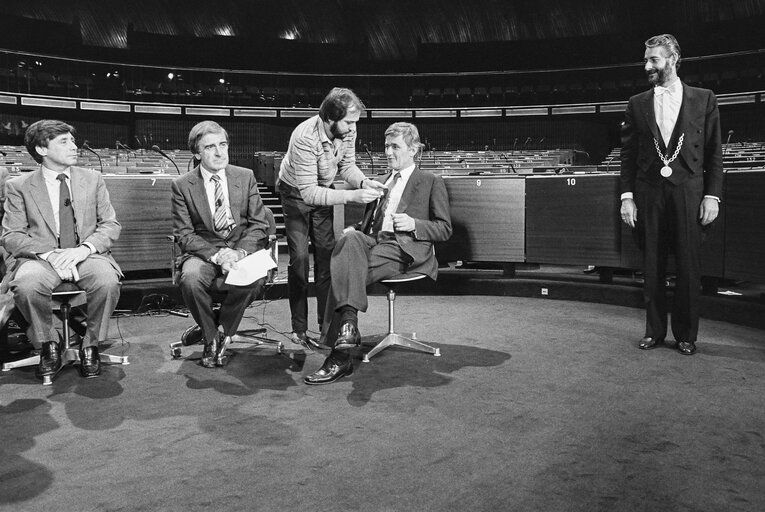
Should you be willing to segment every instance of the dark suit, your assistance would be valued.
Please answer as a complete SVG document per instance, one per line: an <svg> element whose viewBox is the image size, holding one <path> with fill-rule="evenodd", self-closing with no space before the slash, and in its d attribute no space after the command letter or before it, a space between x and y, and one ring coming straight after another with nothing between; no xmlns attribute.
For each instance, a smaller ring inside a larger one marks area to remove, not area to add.
<svg viewBox="0 0 765 512"><path fill-rule="evenodd" d="M263 280L259 280L249 286L233 286L224 284L221 267L209 261L221 248L244 249L248 254L264 248L267 244L268 221L266 211L258 191L256 180L251 170L230 165L225 168L228 189L229 205L236 225L225 238L214 229L213 213L209 204L203 176L199 167L175 180L172 185L172 210L175 241L180 245L181 253L176 263L181 272L180 287L184 300L196 322L201 327L206 340L212 341L217 334L218 323L222 324L225 335L234 335L246 308L260 290ZM216 319L212 309L213 295L219 292L225 294L220 311L220 318Z"/></svg>
<svg viewBox="0 0 765 512"><path fill-rule="evenodd" d="M667 151L656 123L654 108L654 91L650 90L630 98L621 132L621 193L632 192L637 206L636 234L644 254L646 321L646 336L663 341L667 332L667 310L665 292L666 264L668 253L674 252L677 269L677 277L671 314L672 320L672 331L676 341L695 342L697 338L701 273L700 266L700 252L704 229L699 222L700 205L705 194L721 198L723 175L720 122L717 101L712 91L683 85L683 97L678 117L669 145L670 157L677 147L681 134L685 134L679 156L670 165L673 172L668 178L661 177L660 170L664 165L654 146L654 139L659 142L661 151L666 155Z"/></svg>
<svg viewBox="0 0 765 512"><path fill-rule="evenodd" d="M404 213L415 219L415 232L384 233L377 237L368 235L372 222L372 215L377 206L377 201L368 204L362 222L349 231L337 242L331 258L331 285L324 325L331 325L327 334L333 336L337 332L339 318L335 311L339 307L349 305L360 311L366 311L368 305L366 291L368 285L404 272L424 274L435 280L437 276L438 265L433 249L433 243L448 240L452 232L447 191L442 178L416 167L407 182L395 213ZM389 175L381 179L384 184ZM327 343L333 342L328 338Z"/></svg>
<svg viewBox="0 0 765 512"><path fill-rule="evenodd" d="M50 265L37 256L58 249L58 238L53 211L42 168L40 169L9 180L6 184L6 197L2 241L9 255L7 265L11 274L10 289L14 292L17 309L29 323L28 336L37 349L42 343L58 340L52 322L51 293L62 281ZM103 177L96 171L72 166L70 187L77 236L81 243L89 242L97 251L76 266L80 277L76 283L86 292L88 317L86 335L82 342L82 347L95 346L108 337L108 321L119 299L121 270L110 254L110 248L121 232Z"/></svg>

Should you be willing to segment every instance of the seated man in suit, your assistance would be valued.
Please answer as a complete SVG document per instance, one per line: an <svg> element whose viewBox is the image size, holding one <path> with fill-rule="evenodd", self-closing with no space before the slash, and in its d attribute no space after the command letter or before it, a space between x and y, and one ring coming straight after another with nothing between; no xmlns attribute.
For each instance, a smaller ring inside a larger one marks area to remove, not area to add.
<svg viewBox="0 0 765 512"><path fill-rule="evenodd" d="M34 347L41 350L38 376L55 375L62 363L57 334L53 327L51 292L64 281L72 281L87 293L87 330L80 347L80 373L85 378L97 377L101 372L98 345L108 337L108 321L119 299L121 271L109 252L121 231L103 178L99 172L76 166L78 149L75 143L73 126L55 120L41 120L29 126L25 135L25 146L34 159L42 164L40 169L7 181L2 243L9 255L10 288L14 294L17 309L29 324L27 334Z"/></svg>
<svg viewBox="0 0 765 512"><path fill-rule="evenodd" d="M411 123L393 123L385 132L385 153L391 172L383 179L388 192L381 199L368 205L362 222L346 229L342 238L337 242L331 257L331 285L324 321L329 326L328 337L337 334L332 351L319 370L305 378L305 383L310 385L327 384L352 373L353 366L347 349L358 346L361 340L357 322L357 312L367 310L366 286L404 272L421 273L436 280L438 266L433 249L433 243L447 240L452 232L447 191L441 178L417 167L414 160L422 146L417 128Z"/></svg>
<svg viewBox="0 0 765 512"><path fill-rule="evenodd" d="M236 332L246 309L262 287L263 278L247 286L226 285L221 278L244 257L267 246L268 238L268 224L266 211L258 191L255 176L250 169L229 165L227 131L213 121L203 121L194 126L189 133L188 146L200 163L194 170L176 179L172 185L172 211L175 241L180 245L181 253L176 263L180 271L180 286L183 298L199 328L204 342L204 349L201 364L208 368L222 366L225 347ZM218 319L213 310L213 293L225 293ZM220 322L222 333L217 329Z"/></svg>

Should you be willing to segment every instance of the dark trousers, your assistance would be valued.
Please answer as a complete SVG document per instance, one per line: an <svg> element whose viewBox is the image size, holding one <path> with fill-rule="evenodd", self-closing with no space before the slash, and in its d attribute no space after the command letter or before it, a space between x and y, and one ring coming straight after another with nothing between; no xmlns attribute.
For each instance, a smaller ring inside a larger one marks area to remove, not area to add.
<svg viewBox="0 0 765 512"><path fill-rule="evenodd" d="M305 203L297 189L281 182L279 187L285 222L287 243L289 252L288 287L292 329L296 332L308 331L309 244L309 238L314 250L314 279L317 301L317 323L321 323L330 286L330 259L335 243L332 206L313 206Z"/></svg>
<svg viewBox="0 0 765 512"><path fill-rule="evenodd" d="M676 186L665 179L659 186L637 181L635 196L638 213L638 229L644 256L644 298L646 310L646 335L663 341L667 333L667 322L666 274L668 254L674 251L677 276L671 310L671 329L676 341L696 342L698 333L701 274L700 256L703 231L698 216L703 193L703 180L693 179Z"/></svg>
<svg viewBox="0 0 765 512"><path fill-rule="evenodd" d="M180 280L180 287L183 298L195 321L202 329L205 340L212 341L218 332L218 325L222 326L224 335L231 336L236 333L246 308L261 292L264 279L258 280L250 286L233 286L223 283L223 275L219 266L195 257L190 257L182 264ZM213 310L213 302L222 297L219 315L216 316Z"/></svg>
<svg viewBox="0 0 765 512"><path fill-rule="evenodd" d="M337 243L331 257L331 289L328 297L324 323L327 327L325 343L331 346L335 343L340 321L338 309L344 306L351 306L359 311L366 311L368 307L366 288L369 285L405 272L412 258L403 251L393 236L382 233L377 238L352 230L345 234ZM343 360L348 357L348 353L333 350L331 356L337 360Z"/></svg>

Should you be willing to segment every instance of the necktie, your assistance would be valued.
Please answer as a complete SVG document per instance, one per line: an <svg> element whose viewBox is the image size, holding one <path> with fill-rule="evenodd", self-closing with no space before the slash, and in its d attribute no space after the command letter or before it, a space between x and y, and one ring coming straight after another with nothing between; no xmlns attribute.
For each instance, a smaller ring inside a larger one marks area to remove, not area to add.
<svg viewBox="0 0 765 512"><path fill-rule="evenodd" d="M77 246L77 237L74 222L74 214L69 189L66 183L68 176L62 172L56 177L60 181L59 204L59 248L72 248Z"/></svg>
<svg viewBox="0 0 765 512"><path fill-rule="evenodd" d="M379 233L382 227L386 209L388 205L391 192L400 178L400 172L395 172L391 181L388 185L387 190L381 199L374 217L372 225L372 234L376 234Z"/></svg>
<svg viewBox="0 0 765 512"><path fill-rule="evenodd" d="M225 203L224 197L220 181L220 177L217 175L212 175L211 178L215 184L214 195L215 202L214 225L216 231L225 231L228 226Z"/></svg>
<svg viewBox="0 0 765 512"><path fill-rule="evenodd" d="M666 88L662 86L656 86L654 89L654 93L658 101L659 127L665 146L669 144L669 140L671 136L671 131L667 117L667 104L670 94L674 91L673 87Z"/></svg>

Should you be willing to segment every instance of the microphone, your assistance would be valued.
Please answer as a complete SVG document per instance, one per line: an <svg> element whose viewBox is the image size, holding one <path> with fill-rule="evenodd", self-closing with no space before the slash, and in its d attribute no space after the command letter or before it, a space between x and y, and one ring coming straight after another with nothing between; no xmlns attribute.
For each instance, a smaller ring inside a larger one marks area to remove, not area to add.
<svg viewBox="0 0 765 512"><path fill-rule="evenodd" d="M7 156L7 153L4 151L0 150L0 155L4 156L3 157Z"/></svg>
<svg viewBox="0 0 765 512"><path fill-rule="evenodd" d="M530 136L528 137L527 137L523 145L523 149L526 149L527 146L532 139Z"/></svg>
<svg viewBox="0 0 765 512"><path fill-rule="evenodd" d="M157 146L156 144L151 146L151 150L152 150L158 153L171 162L175 167L177 171L178 175L181 175L180 171L177 165L172 158L171 158L160 149L158 145Z"/></svg>
<svg viewBox="0 0 765 512"><path fill-rule="evenodd" d="M216 208L222 206L222 202L219 198L215 203Z"/></svg>
<svg viewBox="0 0 765 512"><path fill-rule="evenodd" d="M71 204L71 200L67 198L67 199L64 200L64 205L65 207L69 207Z"/></svg>
<svg viewBox="0 0 765 512"><path fill-rule="evenodd" d="M723 155L724 154L728 151L731 138L734 133L734 129L733 131L732 129L728 131L727 137L725 150L723 151Z"/></svg>
<svg viewBox="0 0 765 512"><path fill-rule="evenodd" d="M138 136L135 136L133 137L137 144L137 149L141 148L142 146L141 142Z"/></svg>
<svg viewBox="0 0 765 512"><path fill-rule="evenodd" d="M374 175L374 161L373 156L367 144L365 142L363 145L364 152L365 151L369 157L371 166L371 171Z"/></svg>
<svg viewBox="0 0 765 512"><path fill-rule="evenodd" d="M85 140L82 145L82 148L94 154L97 158L99 162L100 168L101 173L103 174L103 166L102 161L100 155L91 148L89 147L88 142L89 141Z"/></svg>
<svg viewBox="0 0 765 512"><path fill-rule="evenodd" d="M512 151L514 152L516 150L517 142L518 144L518 140L517 136L514 140L513 145L513 147Z"/></svg>
<svg viewBox="0 0 765 512"><path fill-rule="evenodd" d="M511 170L513 171L513 173L517 174L517 171L512 162L506 153L501 153L501 155L509 165Z"/></svg>

